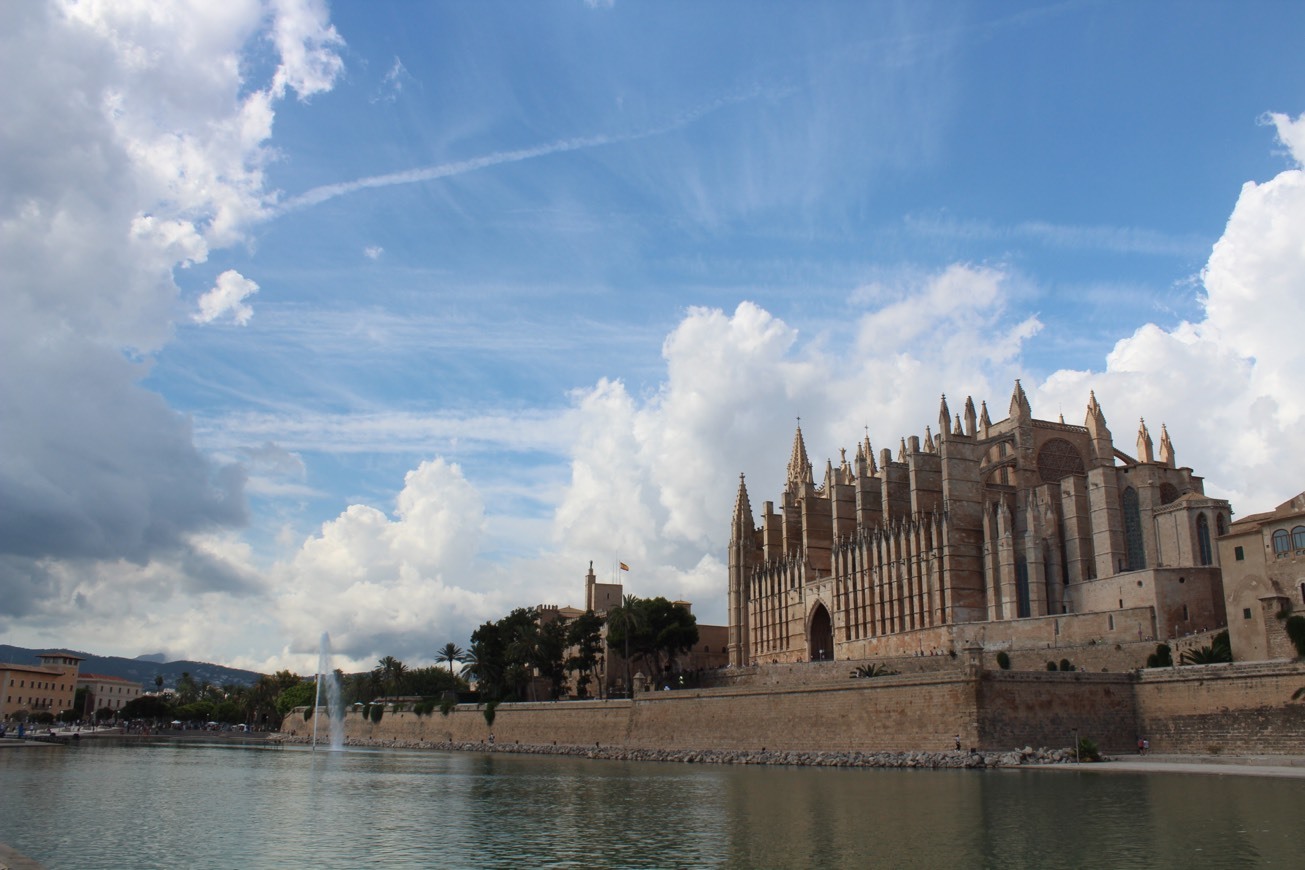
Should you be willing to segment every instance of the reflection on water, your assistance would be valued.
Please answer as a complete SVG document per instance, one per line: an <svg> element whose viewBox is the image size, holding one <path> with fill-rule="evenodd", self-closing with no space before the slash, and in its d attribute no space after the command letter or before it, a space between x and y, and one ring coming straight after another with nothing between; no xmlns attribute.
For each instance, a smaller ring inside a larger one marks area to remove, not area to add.
<svg viewBox="0 0 1305 870"><path fill-rule="evenodd" d="M1305 800L1305 781L1213 776L1105 774L1087 771L892 771L637 764L550 757L369 751L328 752L159 744L29 748L0 751L0 839L52 868L131 867L441 866L454 867L816 867L1181 867L1300 866L1305 837L1296 817Z"/></svg>

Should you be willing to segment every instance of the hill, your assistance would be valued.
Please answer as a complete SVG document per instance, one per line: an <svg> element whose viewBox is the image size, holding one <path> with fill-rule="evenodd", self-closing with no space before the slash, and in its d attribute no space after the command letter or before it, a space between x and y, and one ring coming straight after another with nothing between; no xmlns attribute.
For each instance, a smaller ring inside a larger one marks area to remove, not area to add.
<svg viewBox="0 0 1305 870"><path fill-rule="evenodd" d="M156 675L163 675L165 688L174 688L183 672L188 672L196 682L221 686L229 684L252 685L261 675L255 672L227 667L210 663L184 660L168 662L152 661L156 656L134 659L112 656L97 656L86 652L68 649L68 651L83 657L81 672L114 676L140 683L148 691L154 691ZM35 664L37 655L46 651L0 644L0 661L21 664Z"/></svg>

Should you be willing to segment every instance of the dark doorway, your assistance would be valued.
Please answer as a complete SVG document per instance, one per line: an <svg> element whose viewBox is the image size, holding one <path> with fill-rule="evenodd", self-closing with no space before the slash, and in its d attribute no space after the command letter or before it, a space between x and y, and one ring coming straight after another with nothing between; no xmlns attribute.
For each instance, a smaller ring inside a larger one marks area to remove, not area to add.
<svg viewBox="0 0 1305 870"><path fill-rule="evenodd" d="M823 604L817 604L811 616L809 633L808 650L810 660L814 661L831 660L833 656L833 641L832 622L829 612Z"/></svg>

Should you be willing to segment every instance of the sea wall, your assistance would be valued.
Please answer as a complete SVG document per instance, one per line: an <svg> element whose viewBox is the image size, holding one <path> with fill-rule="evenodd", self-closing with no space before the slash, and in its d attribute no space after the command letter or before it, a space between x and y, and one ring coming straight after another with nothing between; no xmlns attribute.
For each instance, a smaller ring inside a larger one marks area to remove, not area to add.
<svg viewBox="0 0 1305 870"><path fill-rule="evenodd" d="M723 688L651 692L630 700L508 703L496 707L492 732L497 743L541 745L606 746L653 750L735 750L891 752L951 749L958 734L964 746L985 750L1071 745L1074 733L1092 739L1106 752L1131 751L1138 736L1147 736L1154 751L1305 754L1305 703L1290 701L1293 691L1305 685L1305 663L1203 666L1126 673L984 671L979 677L958 673L905 675L786 687ZM407 743L475 743L487 740L491 732L482 707L463 704L444 715L386 709L379 724L352 710L344 719L348 738ZM313 724L296 709L284 721L282 731L305 735Z"/></svg>
<svg viewBox="0 0 1305 870"><path fill-rule="evenodd" d="M1217 664L1146 670L1141 673L1137 688L1139 734L1149 739L1153 751L1213 754L1305 755L1305 702L1291 700L1293 693L1305 686L1305 662L1267 662L1248 664Z"/></svg>

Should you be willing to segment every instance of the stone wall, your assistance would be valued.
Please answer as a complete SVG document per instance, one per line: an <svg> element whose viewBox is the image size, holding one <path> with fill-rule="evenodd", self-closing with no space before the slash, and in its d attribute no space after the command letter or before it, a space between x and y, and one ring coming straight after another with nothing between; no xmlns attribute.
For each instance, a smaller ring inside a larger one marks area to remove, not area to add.
<svg viewBox="0 0 1305 870"><path fill-rule="evenodd" d="M781 687L745 687L649 692L634 700L499 704L492 731L498 743L620 746L639 749L804 750L877 752L951 749L958 734L965 746L997 751L1025 746L1069 747L1075 729L1107 752L1130 752L1139 736L1147 736L1155 752L1305 754L1305 703L1290 701L1292 693L1305 685L1305 662L1272 664L1199 666L1128 673L984 671L979 679L957 672L832 680L833 668L847 663L829 663L831 682ZM490 735L482 707L460 705L448 715L387 711L375 725L355 711L345 716L348 737L407 742L480 742ZM312 728L299 709L286 718L282 731L304 734Z"/></svg>
<svg viewBox="0 0 1305 870"><path fill-rule="evenodd" d="M1221 664L1147 670L1141 673L1137 688L1139 733L1149 739L1153 751L1190 753L1267 754L1305 755L1305 703L1290 700L1294 692L1305 686L1305 664L1298 662Z"/></svg>
<svg viewBox="0 0 1305 870"><path fill-rule="evenodd" d="M1136 717L1135 678L1132 674L988 671L979 682L979 727L985 747L1033 746L1073 746L1074 734L1093 740L1104 752L1124 752L1136 746Z"/></svg>

